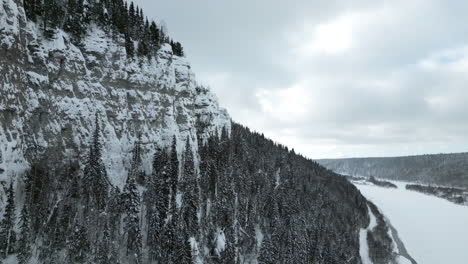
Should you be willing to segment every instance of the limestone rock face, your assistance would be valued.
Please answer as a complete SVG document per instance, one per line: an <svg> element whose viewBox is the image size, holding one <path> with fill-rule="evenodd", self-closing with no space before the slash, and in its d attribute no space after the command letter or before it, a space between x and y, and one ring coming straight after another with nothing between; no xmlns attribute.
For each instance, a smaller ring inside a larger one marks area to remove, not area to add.
<svg viewBox="0 0 468 264"><path fill-rule="evenodd" d="M204 136L218 132L224 127L230 130L231 120L226 110L220 107L216 98L209 90L198 85L187 59L173 55L170 45L163 45L154 58L129 58L126 53L124 39L121 35L105 31L94 25L90 25L80 45L74 45L66 32L58 31L53 39L46 39L38 25L27 21L20 0L1 0L0 5L0 179L7 180L26 169L33 160L39 156L63 155L67 158L84 160L95 125L95 114L99 117L102 130L103 155L112 183L121 188L125 180L132 149L137 139L142 143L144 154L144 165L149 173L151 169L151 159L157 147L168 146L176 135L179 151L183 150L187 136L195 150L197 147L197 123L202 123Z"/></svg>

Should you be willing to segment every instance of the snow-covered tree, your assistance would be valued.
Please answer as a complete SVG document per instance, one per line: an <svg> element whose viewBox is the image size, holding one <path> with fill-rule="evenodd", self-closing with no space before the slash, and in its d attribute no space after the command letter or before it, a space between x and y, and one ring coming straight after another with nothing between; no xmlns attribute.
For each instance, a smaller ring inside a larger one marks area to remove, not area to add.
<svg viewBox="0 0 468 264"><path fill-rule="evenodd" d="M183 199L182 211L184 224L185 224L185 231L191 236L196 236L198 229L198 219L197 215L198 209L198 197L199 187L197 181L197 176L195 172L194 163L194 159L192 149L190 145L189 138L187 138L185 151L184 154L184 167L182 180Z"/></svg>
<svg viewBox="0 0 468 264"><path fill-rule="evenodd" d="M112 263L110 254L111 252L111 244L112 246L109 226L106 222L105 225L103 229L102 235L99 240L98 250L97 251L95 257L95 262L98 264L114 264Z"/></svg>
<svg viewBox="0 0 468 264"><path fill-rule="evenodd" d="M144 184L145 182L145 174L142 165L142 152L140 138L135 144L134 148L132 152L132 159L130 173L129 177L131 177L135 178L136 182L139 184Z"/></svg>
<svg viewBox="0 0 468 264"><path fill-rule="evenodd" d="M141 243L140 216L140 195L136 186L135 179L131 177L128 177L123 192L123 196L125 207L125 214L126 212L124 230L127 235L126 244L126 254L135 257L138 261L141 256Z"/></svg>
<svg viewBox="0 0 468 264"><path fill-rule="evenodd" d="M20 236L18 242L18 260L20 264L28 263L27 262L28 260L31 255L31 238L30 217L28 208L24 205L21 212L19 225L20 223Z"/></svg>
<svg viewBox="0 0 468 264"><path fill-rule="evenodd" d="M93 134L92 140L88 157L84 171L85 193L87 195L86 200L87 198L89 203L88 205L101 211L105 209L108 195L109 183L106 170L102 160L102 146L100 138L101 133L98 114L96 112L95 125L95 130Z"/></svg>
<svg viewBox="0 0 468 264"><path fill-rule="evenodd" d="M170 188L171 190L169 175L170 167L168 155L165 151L158 149L154 155L153 162L153 172L149 179L147 186L147 190L144 197L147 208L148 231L147 240L150 260L157 260L162 258L161 246L163 229L168 215Z"/></svg>
<svg viewBox="0 0 468 264"><path fill-rule="evenodd" d="M67 242L67 246L69 253L69 258L71 262L84 263L90 250L90 243L88 239L87 228L77 223L74 226L73 231L70 237Z"/></svg>
<svg viewBox="0 0 468 264"><path fill-rule="evenodd" d="M177 189L179 181L179 163L177 151L177 143L175 135L173 138L170 155L169 177L171 190L171 202L170 207L173 208L177 207L176 202Z"/></svg>
<svg viewBox="0 0 468 264"><path fill-rule="evenodd" d="M13 187L13 183L11 182L9 187L6 192L7 198L3 219L0 225L0 253L4 256L11 254L15 252L16 240L16 234L14 229L15 223L15 193Z"/></svg>

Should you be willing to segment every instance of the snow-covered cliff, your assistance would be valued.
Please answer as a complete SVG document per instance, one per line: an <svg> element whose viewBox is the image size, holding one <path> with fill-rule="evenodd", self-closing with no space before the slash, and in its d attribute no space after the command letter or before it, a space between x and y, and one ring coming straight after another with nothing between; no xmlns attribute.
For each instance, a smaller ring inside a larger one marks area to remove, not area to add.
<svg viewBox="0 0 468 264"><path fill-rule="evenodd" d="M20 0L0 0L0 180L6 180L26 169L35 157L60 154L70 158L84 160L94 127L95 113L99 116L102 127L104 151L103 155L112 183L121 187L127 175L126 170L135 141L140 137L144 151L143 160L146 170L150 170L151 158L157 146L168 146L174 134L178 140L178 150L182 149L188 136L196 149L196 121L202 121L208 126L205 130L206 135L224 127L230 129L231 122L228 113L218 105L216 97L208 90L198 85L187 59L173 55L170 45L162 46L155 59L127 58L125 42L121 35L106 32L96 26L90 25L80 47L75 45L67 33L59 31L53 39L47 39L35 23L27 21Z"/></svg>

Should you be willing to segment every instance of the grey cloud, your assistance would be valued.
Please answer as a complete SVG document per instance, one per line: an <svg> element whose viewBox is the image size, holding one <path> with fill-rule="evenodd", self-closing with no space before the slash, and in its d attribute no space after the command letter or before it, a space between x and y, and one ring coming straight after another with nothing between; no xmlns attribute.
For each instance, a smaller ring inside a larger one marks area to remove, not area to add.
<svg viewBox="0 0 468 264"><path fill-rule="evenodd" d="M259 0L219 1L215 0L189 1L136 0L152 18L166 20L171 36L182 42L195 71L202 79L208 82L235 119L278 140L286 141L299 151L315 158L342 156L373 156L403 154L458 151L468 148L466 117L468 113L467 67L450 65L465 59L468 66L468 51L456 52L449 56L434 58L434 54L460 49L468 45L468 23L466 13L468 1L351 1L345 0L323 1L279 1ZM318 53L308 56L294 53L301 41L309 39L318 25L330 23L343 16L354 16L351 49L334 54ZM275 106L283 100L281 91L300 85L304 88L299 97L310 97L310 105L300 105L300 114L286 118L268 110L256 95L266 91ZM426 69L420 64L426 60L436 64L434 69ZM302 32L304 25L312 25L311 30Z"/></svg>

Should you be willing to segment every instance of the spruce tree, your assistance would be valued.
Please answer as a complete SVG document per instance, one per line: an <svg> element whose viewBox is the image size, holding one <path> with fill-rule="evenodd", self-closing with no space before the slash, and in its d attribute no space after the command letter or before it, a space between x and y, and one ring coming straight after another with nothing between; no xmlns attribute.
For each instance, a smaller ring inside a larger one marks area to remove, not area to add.
<svg viewBox="0 0 468 264"><path fill-rule="evenodd" d="M110 257L111 241L109 225L108 225L106 221L102 234L102 235L99 241L98 249L95 258L95 262L98 264L113 264Z"/></svg>
<svg viewBox="0 0 468 264"><path fill-rule="evenodd" d="M192 258L193 260L192 253L192 249L190 241L187 235L185 234L181 234L182 239L178 243L178 245L177 245L179 249L177 251L176 263L185 264L192 264Z"/></svg>
<svg viewBox="0 0 468 264"><path fill-rule="evenodd" d="M182 182L184 183L182 188L184 191L183 198L183 218L186 229L185 231L191 236L196 236L198 229L198 220L197 216L198 208L198 186L195 171L194 165L194 161L192 149L190 145L189 139L187 136L186 146L184 154L184 166Z"/></svg>
<svg viewBox="0 0 468 264"><path fill-rule="evenodd" d="M119 188L112 188L110 194L110 196L107 209L108 216L108 220L110 231L111 231L110 236L112 240L115 240L118 234L121 227L120 222L121 214L124 210L123 201L122 203L123 198Z"/></svg>
<svg viewBox="0 0 468 264"><path fill-rule="evenodd" d="M32 0L31 3L33 7L32 9L33 13L32 15L36 20L32 20L36 22L38 16L42 16L43 14L43 0Z"/></svg>
<svg viewBox="0 0 468 264"><path fill-rule="evenodd" d="M20 237L18 241L18 260L20 264L28 263L27 262L31 255L31 250L30 241L31 237L30 218L29 211L26 205L24 205L21 212L20 219Z"/></svg>
<svg viewBox="0 0 468 264"><path fill-rule="evenodd" d="M125 35L125 47L127 54L127 58L131 59L135 56L134 55L135 50L134 52L135 47L134 46L134 42L131 37L129 33L128 33L126 34Z"/></svg>
<svg viewBox="0 0 468 264"><path fill-rule="evenodd" d="M68 258L69 257L72 262L84 263L90 250L90 244L87 237L87 229L83 226L77 223L76 223L74 227L71 235L67 242L67 246L69 254Z"/></svg>
<svg viewBox="0 0 468 264"><path fill-rule="evenodd" d="M28 19L34 22L36 22L36 14L35 9L36 5L35 0L23 0L24 8L26 16Z"/></svg>
<svg viewBox="0 0 468 264"><path fill-rule="evenodd" d="M149 29L149 43L151 51L155 53L159 48L161 43L160 40L160 31L158 27L154 21L152 21L150 26Z"/></svg>
<svg viewBox="0 0 468 264"><path fill-rule="evenodd" d="M170 167L169 176L171 191L171 202L170 207L172 208L176 208L177 206L176 202L177 190L179 178L179 162L177 152L177 144L175 135L174 135L171 149L170 158Z"/></svg>
<svg viewBox="0 0 468 264"><path fill-rule="evenodd" d="M14 229L15 221L15 202L14 204L15 197L15 193L13 187L13 183L11 182L9 187L6 192L7 196L7 200L4 214L3 219L0 225L1 230L0 231L0 252L2 256L6 256L15 252L16 238L16 234Z"/></svg>
<svg viewBox="0 0 468 264"><path fill-rule="evenodd" d="M65 30L73 34L74 38L75 38L76 42L80 42L82 37L86 31L86 27L85 22L83 0L69 0L67 7L67 17L65 18L64 29Z"/></svg>
<svg viewBox="0 0 468 264"><path fill-rule="evenodd" d="M147 240L148 252L150 261L161 260L162 255L161 254L161 239L162 227L164 220L161 220L161 216L160 213L153 209L154 210L149 210L147 215L148 219L148 229Z"/></svg>
<svg viewBox="0 0 468 264"><path fill-rule="evenodd" d="M100 141L100 130L99 119L98 114L96 114L95 123L95 130L93 136L89 154L84 171L84 180L87 184L85 186L85 191L88 197L86 197L89 201L88 205L101 211L105 210L108 194L109 184L105 167L102 160L102 145Z"/></svg>
<svg viewBox="0 0 468 264"><path fill-rule="evenodd" d="M125 210L126 214L125 221L125 231L127 234L127 243L126 252L127 256L131 254L133 256L138 260L140 259L141 247L141 234L139 217L140 207L140 196L136 186L135 179L128 176L126 184L124 188L123 194L125 201Z"/></svg>
<svg viewBox="0 0 468 264"><path fill-rule="evenodd" d="M132 152L132 159L130 173L130 177L134 178L138 184L144 184L145 182L145 174L143 170L142 163L142 157L141 142L137 141L134 148Z"/></svg>
<svg viewBox="0 0 468 264"><path fill-rule="evenodd" d="M148 55L149 53L147 41L143 38L138 44L138 48L137 52L139 57L143 57Z"/></svg>
<svg viewBox="0 0 468 264"><path fill-rule="evenodd" d="M136 37L136 26L137 22L136 13L135 7L133 2L131 2L128 11L128 30L130 37L130 38L135 39Z"/></svg>
<svg viewBox="0 0 468 264"><path fill-rule="evenodd" d="M161 250L162 234L166 219L168 214L169 206L170 182L169 179L169 159L166 152L158 149L153 158L153 172L150 179L145 196L145 201L147 205L148 211L147 215L148 219L148 242L150 260L161 260L163 256L161 255L162 251Z"/></svg>
<svg viewBox="0 0 468 264"><path fill-rule="evenodd" d="M184 53L183 48L180 42L175 42L171 40L170 43L170 44L172 48L173 54L177 56L182 57L184 56Z"/></svg>
<svg viewBox="0 0 468 264"><path fill-rule="evenodd" d="M270 236L268 236L268 235L264 237L261 247L258 260L259 264L275 264L279 261L275 246L272 242Z"/></svg>
<svg viewBox="0 0 468 264"><path fill-rule="evenodd" d="M227 245L226 249L220 253L220 258L222 262L223 263L235 263L235 253L234 246L232 245Z"/></svg>
<svg viewBox="0 0 468 264"><path fill-rule="evenodd" d="M97 23L102 26L106 26L108 25L107 12L105 11L108 11L106 6L107 4L105 0L99 0L101 1L96 1L93 5L92 14L93 20L97 22ZM77 1L81 1L83 0L79 0Z"/></svg>
<svg viewBox="0 0 468 264"><path fill-rule="evenodd" d="M65 12L61 2L59 2L56 0L44 0L44 14L43 18L44 26L44 32L45 36L49 38L53 38L57 29L57 28L61 27L62 20L64 16Z"/></svg>
<svg viewBox="0 0 468 264"><path fill-rule="evenodd" d="M174 210L164 230L162 238L162 245L161 250L166 254L164 258L168 264L175 264L178 258L178 254L180 254L179 249L180 244L178 240L178 233L177 235L179 217L176 210Z"/></svg>
<svg viewBox="0 0 468 264"><path fill-rule="evenodd" d="M144 19L143 10L139 8L137 8L136 11L136 15L135 34L135 38L140 41L144 39L144 31L145 23Z"/></svg>

